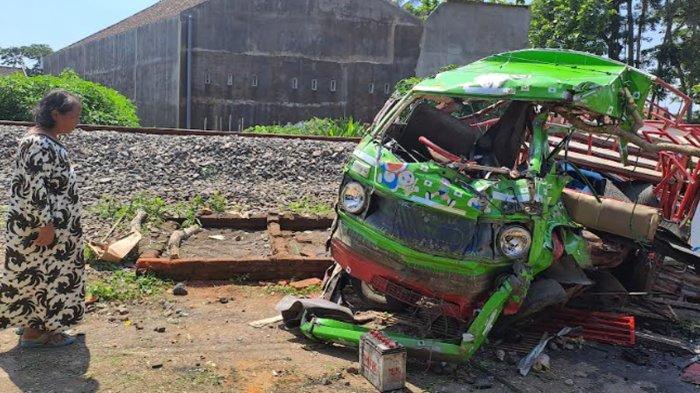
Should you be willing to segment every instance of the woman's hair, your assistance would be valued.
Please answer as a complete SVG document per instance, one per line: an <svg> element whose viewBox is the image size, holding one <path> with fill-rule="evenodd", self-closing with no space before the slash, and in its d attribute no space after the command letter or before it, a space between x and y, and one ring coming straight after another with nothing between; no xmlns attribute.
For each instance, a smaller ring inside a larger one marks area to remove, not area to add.
<svg viewBox="0 0 700 393"><path fill-rule="evenodd" d="M55 110L62 114L70 113L76 106L81 104L80 98L64 90L57 89L49 92L45 95L34 110L34 115L36 124L41 127L49 130L55 126L55 121L52 116L52 112Z"/></svg>

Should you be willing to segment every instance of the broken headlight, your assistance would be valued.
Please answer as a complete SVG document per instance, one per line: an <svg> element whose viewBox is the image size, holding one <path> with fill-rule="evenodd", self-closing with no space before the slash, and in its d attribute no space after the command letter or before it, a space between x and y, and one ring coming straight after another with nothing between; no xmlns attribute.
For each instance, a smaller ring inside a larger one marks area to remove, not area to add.
<svg viewBox="0 0 700 393"><path fill-rule="evenodd" d="M341 207L346 211L353 214L359 214L364 210L366 203L366 196L364 188L360 183L352 181L346 184L341 193Z"/></svg>
<svg viewBox="0 0 700 393"><path fill-rule="evenodd" d="M505 226L500 232L498 238L498 247L503 254L510 259L519 259L526 256L528 254L532 241L530 232L524 227L517 225Z"/></svg>

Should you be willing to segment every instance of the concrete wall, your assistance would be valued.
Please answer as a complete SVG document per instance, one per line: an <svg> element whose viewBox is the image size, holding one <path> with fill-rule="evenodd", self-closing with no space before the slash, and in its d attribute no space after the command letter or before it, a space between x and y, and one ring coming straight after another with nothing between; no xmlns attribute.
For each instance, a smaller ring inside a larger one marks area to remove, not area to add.
<svg viewBox="0 0 700 393"><path fill-rule="evenodd" d="M453 64L464 65L493 54L528 47L527 39L531 15L528 7L489 4L474 2L448 1L436 9L428 18L425 23L420 56L416 72L417 76L426 76L434 74L442 67Z"/></svg>
<svg viewBox="0 0 700 393"><path fill-rule="evenodd" d="M414 73L418 57L422 25L418 19L382 0L211 0L183 13L183 20L191 13L194 22L193 75L193 127L214 129L237 129L242 125L296 122L313 117L350 117L370 121L392 91L396 82ZM185 89L181 87L181 124L184 124L185 104Z"/></svg>
<svg viewBox="0 0 700 393"><path fill-rule="evenodd" d="M494 53L525 47L530 19L529 8L453 1L441 5L424 23L386 0L209 0L174 17L137 28L124 33L62 50L44 59L45 71L56 74L68 66L89 79L117 89L135 101L143 126L185 127L186 97L187 16L191 14L193 20L192 127L229 130L252 125L295 122L314 117L352 117L365 121L371 120L400 79L416 74L426 76L449 64L465 64Z"/></svg>
<svg viewBox="0 0 700 393"><path fill-rule="evenodd" d="M44 58L44 71L56 75L66 68L71 68L85 78L114 88L134 101L137 106L141 124L146 126L178 127L179 110L180 64L180 24L179 17L162 20L127 32L85 44L67 48Z"/></svg>

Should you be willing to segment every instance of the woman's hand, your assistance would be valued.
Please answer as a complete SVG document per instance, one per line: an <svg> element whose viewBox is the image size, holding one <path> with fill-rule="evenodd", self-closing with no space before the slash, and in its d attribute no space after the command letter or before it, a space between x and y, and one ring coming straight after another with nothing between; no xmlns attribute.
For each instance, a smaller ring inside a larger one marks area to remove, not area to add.
<svg viewBox="0 0 700 393"><path fill-rule="evenodd" d="M49 224L44 226L39 229L38 236L34 243L35 246L44 247L50 245L54 240L55 234L55 230L53 224Z"/></svg>

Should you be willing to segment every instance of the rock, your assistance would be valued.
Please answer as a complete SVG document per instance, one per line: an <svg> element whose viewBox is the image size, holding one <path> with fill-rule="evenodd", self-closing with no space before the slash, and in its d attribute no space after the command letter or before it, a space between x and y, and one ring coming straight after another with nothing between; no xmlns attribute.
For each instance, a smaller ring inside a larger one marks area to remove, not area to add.
<svg viewBox="0 0 700 393"><path fill-rule="evenodd" d="M561 349L559 347L555 342L551 342L548 344L548 348L551 350L557 351Z"/></svg>
<svg viewBox="0 0 700 393"><path fill-rule="evenodd" d="M228 303L230 299L227 297L221 297L218 299L219 303L223 304L227 304Z"/></svg>
<svg viewBox="0 0 700 393"><path fill-rule="evenodd" d="M537 358L534 363L531 369L537 372L545 372L549 370L550 368L550 358L547 354L541 353Z"/></svg>
<svg viewBox="0 0 700 393"><path fill-rule="evenodd" d="M359 374L359 370L358 368L354 366L351 366L346 369L346 371L347 373L355 375Z"/></svg>
<svg viewBox="0 0 700 393"><path fill-rule="evenodd" d="M332 384L331 380L327 378L323 378L322 383L324 385L330 385Z"/></svg>
<svg viewBox="0 0 700 393"><path fill-rule="evenodd" d="M188 294L188 290L183 282L179 282L173 287L172 291L173 295L178 296L185 296Z"/></svg>
<svg viewBox="0 0 700 393"><path fill-rule="evenodd" d="M650 359L650 355L645 351L639 348L627 348L622 351L622 357L626 360L639 366L644 366L649 364Z"/></svg>
<svg viewBox="0 0 700 393"><path fill-rule="evenodd" d="M129 310L125 307L123 306L121 306L116 309L116 310L119 315L125 315L129 314Z"/></svg>
<svg viewBox="0 0 700 393"><path fill-rule="evenodd" d="M159 369L163 367L163 363L161 362L157 362L159 363L155 363L151 364L151 368L154 369Z"/></svg>
<svg viewBox="0 0 700 393"><path fill-rule="evenodd" d="M506 356L506 352L505 351L501 349L497 349L495 352L495 358L502 362L505 361Z"/></svg>
<svg viewBox="0 0 700 393"><path fill-rule="evenodd" d="M568 386L572 386L574 385L574 381L571 379L567 379L563 382Z"/></svg>
<svg viewBox="0 0 700 393"><path fill-rule="evenodd" d="M317 278L310 278L303 280L289 283L289 287L290 286L296 289L303 289L316 285L320 285L323 281Z"/></svg>
<svg viewBox="0 0 700 393"><path fill-rule="evenodd" d="M160 333L164 333L166 330L167 329L163 326L159 326L155 328L154 331Z"/></svg>
<svg viewBox="0 0 700 393"><path fill-rule="evenodd" d="M477 389L490 389L493 385L491 378L487 377L481 377L476 379L473 386Z"/></svg>
<svg viewBox="0 0 700 393"><path fill-rule="evenodd" d="M520 359L516 351L510 351L507 353L506 360L509 365L516 365L519 361Z"/></svg>
<svg viewBox="0 0 700 393"><path fill-rule="evenodd" d="M126 202L132 199L134 194L141 191L163 196L167 203L172 203L189 199L196 193L209 194L218 191L244 211L267 211L269 207L285 206L303 196L310 196L323 203L332 204L336 196L340 178L340 168L355 147L355 143L300 140L285 140L274 138L240 138L232 136L184 136L175 138L161 135L129 134L110 131L85 132L77 131L60 138L67 147L80 181L81 200L86 207L92 206L104 195L110 195L118 202ZM0 200L8 200L11 178L10 173L19 138L26 131L26 127L0 126ZM83 224L87 230L101 227L103 223L94 215L86 214ZM225 164L232 157L236 157L236 165ZM268 192L274 189L285 190L284 193ZM168 176L175 173L180 176Z"/></svg>

